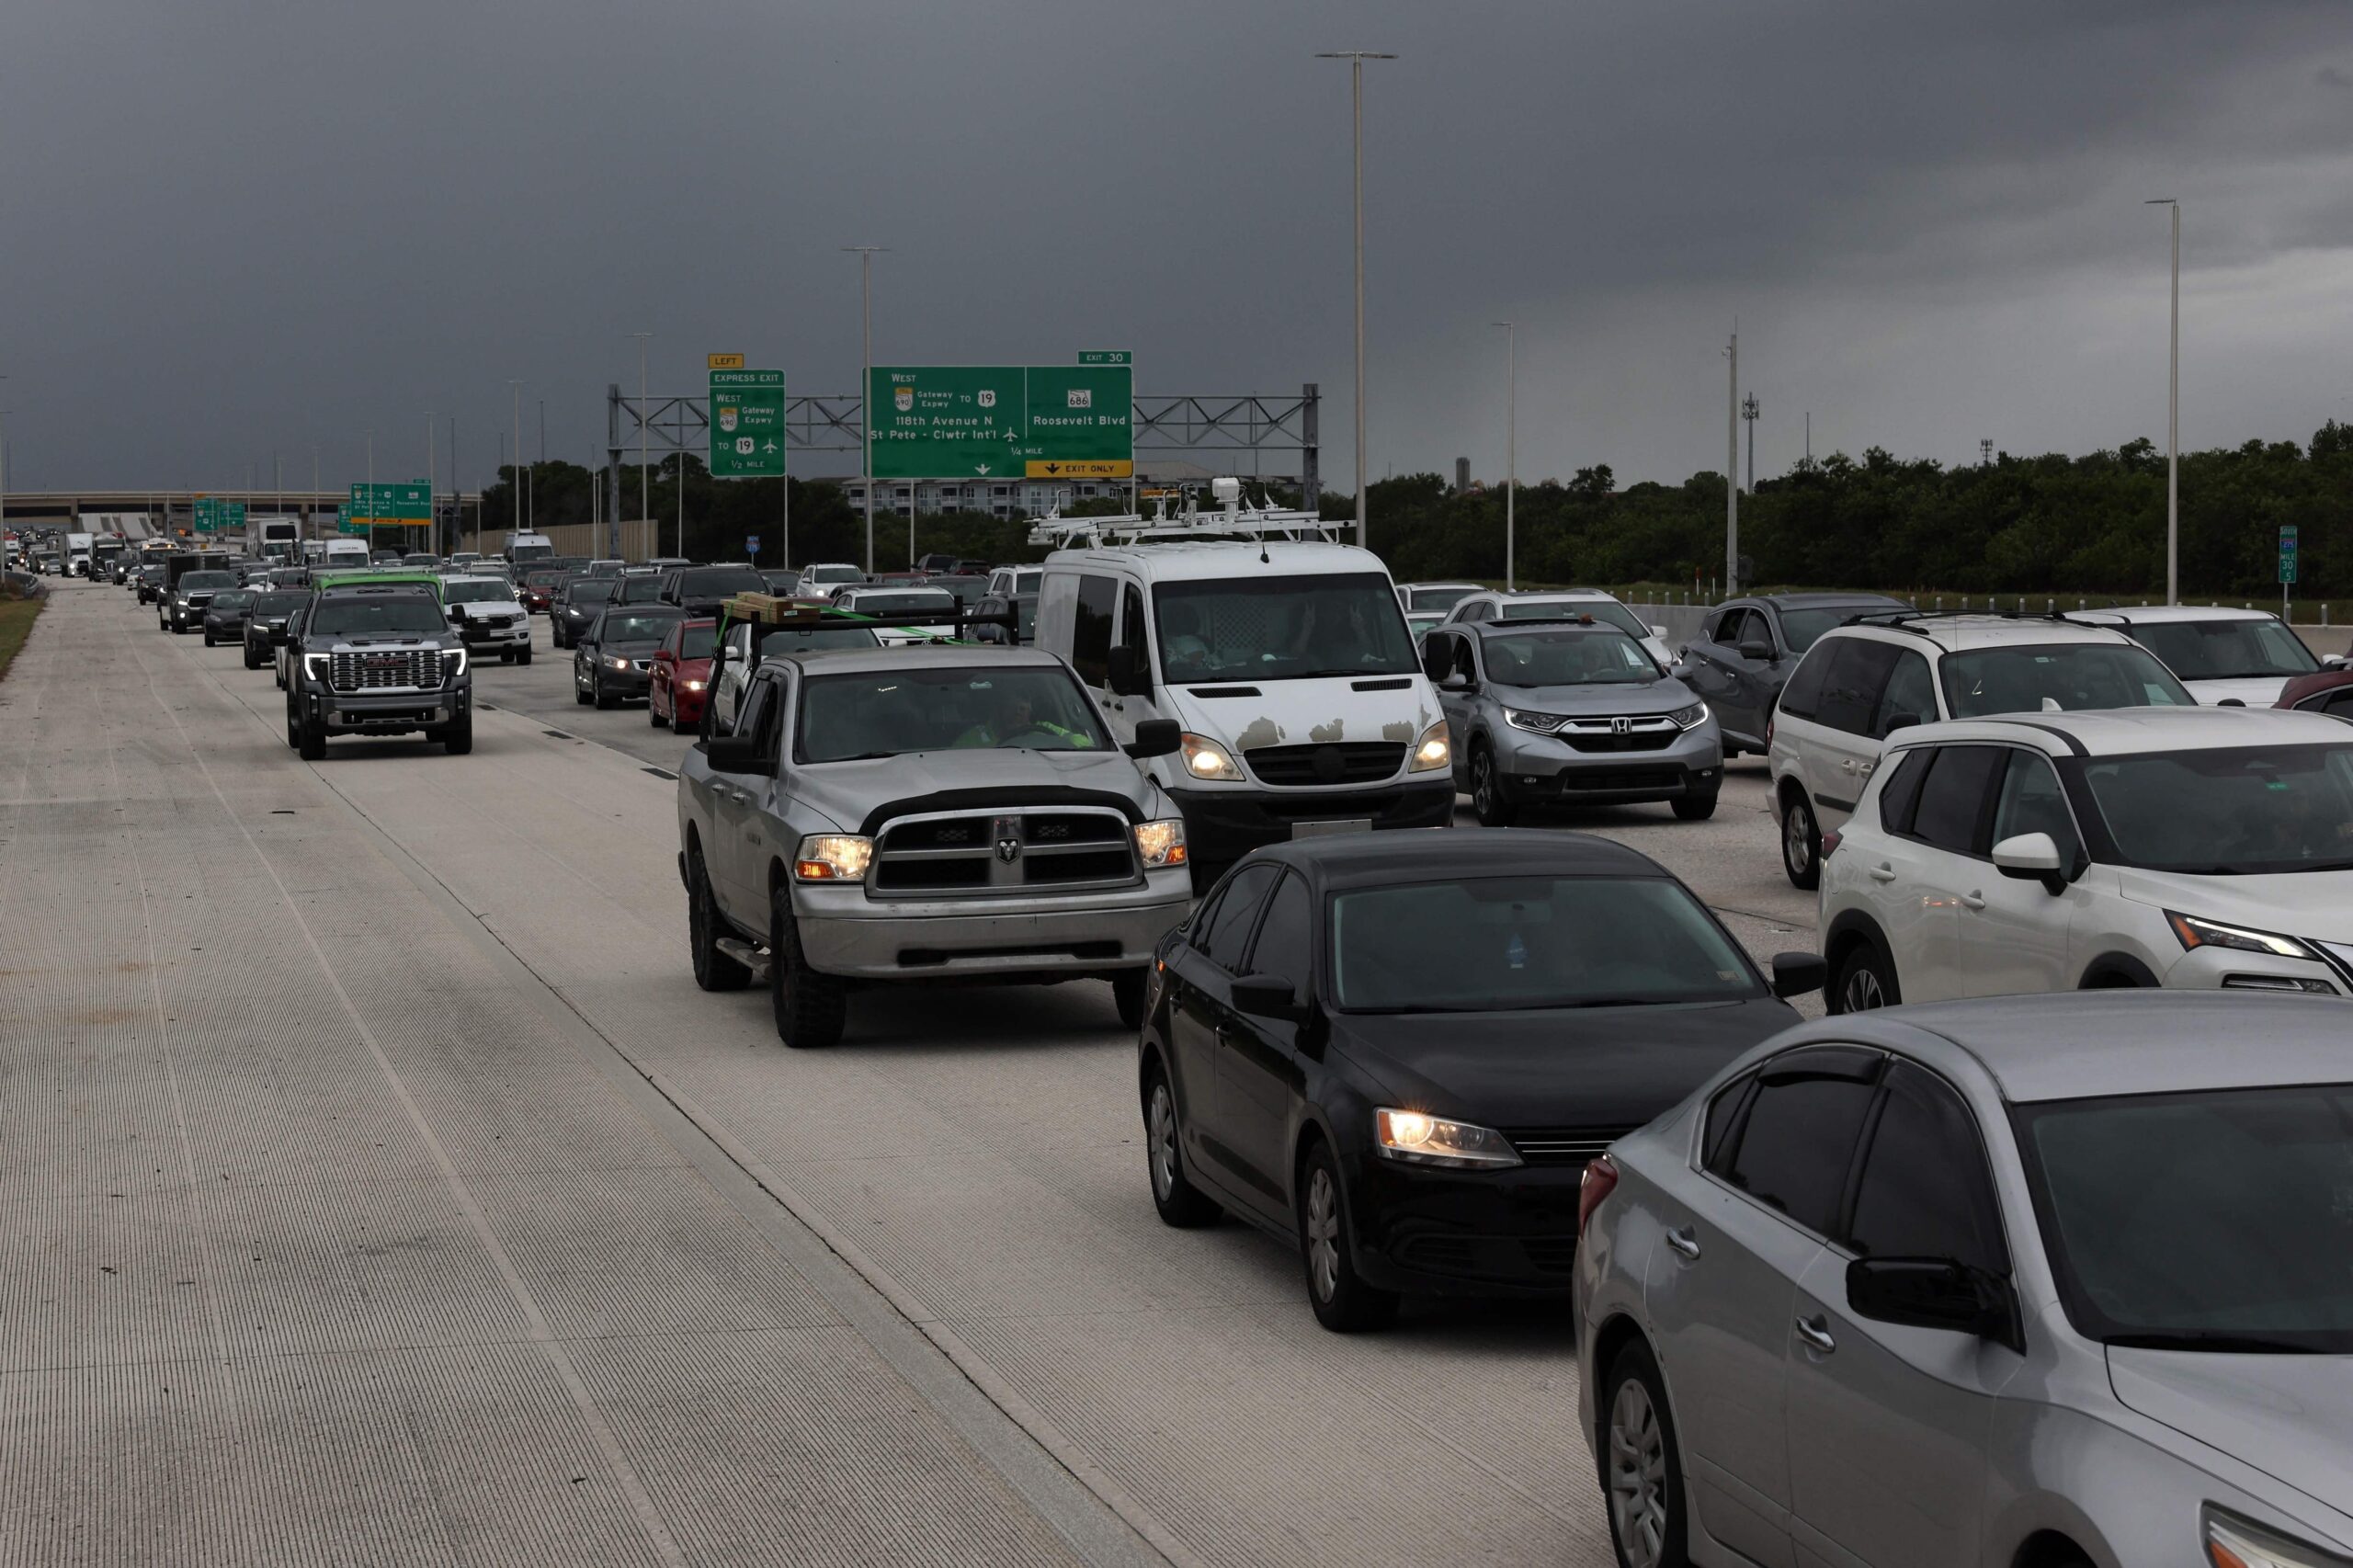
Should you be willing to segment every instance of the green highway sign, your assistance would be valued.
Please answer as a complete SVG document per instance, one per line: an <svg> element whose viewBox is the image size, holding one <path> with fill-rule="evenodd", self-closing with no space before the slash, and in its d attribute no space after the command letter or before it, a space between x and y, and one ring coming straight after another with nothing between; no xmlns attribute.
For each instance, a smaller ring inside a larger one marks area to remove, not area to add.
<svg viewBox="0 0 2353 1568"><path fill-rule="evenodd" d="M709 371L709 467L714 478L781 477L786 473L785 379L783 371L714 368ZM712 359L742 358L713 355Z"/></svg>
<svg viewBox="0 0 2353 1568"><path fill-rule="evenodd" d="M375 526L426 524L432 521L432 496L429 483L424 482L399 483L354 483L350 486L346 520L341 524L347 530Z"/></svg>
<svg viewBox="0 0 2353 1568"><path fill-rule="evenodd" d="M1083 366L1128 366L1132 364L1131 351L1082 351L1077 358L1077 362Z"/></svg>
<svg viewBox="0 0 2353 1568"><path fill-rule="evenodd" d="M2298 580L2299 529L2297 525L2281 525L2279 536L2279 582L2284 585L2295 584Z"/></svg>
<svg viewBox="0 0 2353 1568"><path fill-rule="evenodd" d="M246 507L244 503L200 495L193 503L193 528L198 533L242 532L246 525Z"/></svg>
<svg viewBox="0 0 2353 1568"><path fill-rule="evenodd" d="M1131 478L1133 472L1132 368L1122 362L1049 367L874 367L867 393L870 472L879 479L1023 478Z"/></svg>

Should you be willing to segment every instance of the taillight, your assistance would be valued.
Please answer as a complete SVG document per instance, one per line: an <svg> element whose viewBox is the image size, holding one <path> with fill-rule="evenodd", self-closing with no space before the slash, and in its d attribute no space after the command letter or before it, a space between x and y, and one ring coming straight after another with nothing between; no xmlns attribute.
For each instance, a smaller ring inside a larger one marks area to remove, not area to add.
<svg viewBox="0 0 2353 1568"><path fill-rule="evenodd" d="M1841 841L1842 835L1840 830L1831 829L1821 834L1820 851L1820 858L1825 859L1835 853Z"/></svg>
<svg viewBox="0 0 2353 1568"><path fill-rule="evenodd" d="M1582 1239L1591 1216L1618 1183L1619 1172L1609 1156L1605 1153L1588 1162L1581 1175L1577 1205L1577 1235Z"/></svg>

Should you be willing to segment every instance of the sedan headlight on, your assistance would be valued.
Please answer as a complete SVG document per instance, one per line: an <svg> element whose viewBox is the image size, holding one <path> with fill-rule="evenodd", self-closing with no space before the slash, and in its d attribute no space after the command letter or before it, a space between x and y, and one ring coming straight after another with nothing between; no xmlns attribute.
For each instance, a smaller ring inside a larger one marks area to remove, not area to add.
<svg viewBox="0 0 2353 1568"><path fill-rule="evenodd" d="M1563 716L1505 708L1506 722L1513 727L1537 733L1552 733L1565 722Z"/></svg>
<svg viewBox="0 0 2353 1568"><path fill-rule="evenodd" d="M1376 1110L1376 1146L1381 1155L1402 1162L1455 1168L1493 1168L1521 1165L1521 1158L1507 1140L1493 1130L1411 1110L1383 1108Z"/></svg>
<svg viewBox="0 0 2353 1568"><path fill-rule="evenodd" d="M1702 723L1709 716L1709 710L1703 701L1696 701L1686 707L1673 711L1668 716L1679 729L1688 731Z"/></svg>
<svg viewBox="0 0 2353 1568"><path fill-rule="evenodd" d="M817 835L804 837L796 855L794 876L801 881L863 881L872 858L873 841L865 835Z"/></svg>
<svg viewBox="0 0 2353 1568"><path fill-rule="evenodd" d="M1133 834L1139 857L1146 869L1160 869L1183 866L1188 861L1184 824L1180 819L1161 819L1135 824Z"/></svg>
<svg viewBox="0 0 2353 1568"><path fill-rule="evenodd" d="M608 661L610 667L618 671L626 671L631 668L631 661L624 656L610 656Z"/></svg>
<svg viewBox="0 0 2353 1568"><path fill-rule="evenodd" d="M1240 781L1244 777L1243 771L1226 749L1211 739L1188 733L1182 736L1182 755L1188 772L1197 779Z"/></svg>
<svg viewBox="0 0 2353 1568"><path fill-rule="evenodd" d="M2208 946L2294 959L2317 960L2318 955L2303 943L2292 937L2217 923L2167 911L2166 919L2185 950Z"/></svg>
<svg viewBox="0 0 2353 1568"><path fill-rule="evenodd" d="M2200 1511L2205 1561L2214 1568L2340 1568L2347 1560L2332 1551L2298 1541L2251 1523L2209 1503Z"/></svg>
<svg viewBox="0 0 2353 1568"><path fill-rule="evenodd" d="M1409 773L1427 772L1450 767L1451 756L1449 730L1446 721L1440 720L1423 732L1415 745L1408 769Z"/></svg>

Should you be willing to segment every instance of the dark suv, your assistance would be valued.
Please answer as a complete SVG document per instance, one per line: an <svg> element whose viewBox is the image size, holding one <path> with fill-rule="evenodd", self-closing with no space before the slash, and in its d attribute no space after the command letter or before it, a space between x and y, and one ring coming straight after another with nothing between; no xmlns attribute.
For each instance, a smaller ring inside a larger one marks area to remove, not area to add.
<svg viewBox="0 0 2353 1568"><path fill-rule="evenodd" d="M658 602L677 606L690 616L715 616L728 599L740 593L767 593L767 582L758 572L747 565L684 566L664 575Z"/></svg>
<svg viewBox="0 0 2353 1568"><path fill-rule="evenodd" d="M1798 661L1822 633L1859 615L1904 610L1910 607L1894 598L1870 593L1802 593L1751 597L1729 601L1708 613L1700 631L1682 651L1682 678L1709 706L1721 729L1727 758L1744 751L1763 755L1768 751L1767 728L1783 687Z"/></svg>
<svg viewBox="0 0 2353 1568"><path fill-rule="evenodd" d="M323 758L330 734L391 735L422 731L427 739L443 741L450 754L464 754L472 749L472 676L465 648L447 622L438 596L428 586L412 582L380 585L350 584L320 589L312 600L297 641L289 643L287 740L307 761Z"/></svg>

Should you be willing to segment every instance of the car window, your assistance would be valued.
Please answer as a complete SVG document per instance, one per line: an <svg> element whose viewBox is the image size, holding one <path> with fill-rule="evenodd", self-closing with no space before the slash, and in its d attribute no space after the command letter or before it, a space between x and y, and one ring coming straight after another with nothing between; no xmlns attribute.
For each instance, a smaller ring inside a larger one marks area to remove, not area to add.
<svg viewBox="0 0 2353 1568"><path fill-rule="evenodd" d="M1977 854L1977 834L1990 790L2004 761L2004 748L1982 745L1958 745L1937 748L1935 760L1920 788L1909 835L1942 849L1962 854Z"/></svg>
<svg viewBox="0 0 2353 1568"><path fill-rule="evenodd" d="M1906 719L1915 723L1935 722L1938 716L1933 681L1927 662L1920 653L1900 649L1875 709L1870 733L1876 738L1886 738Z"/></svg>
<svg viewBox="0 0 2353 1568"><path fill-rule="evenodd" d="M1831 639L1817 643L1802 659L1784 685L1778 705L1779 711L1792 717L1811 720L1814 717L1830 666L1849 639Z"/></svg>
<svg viewBox="0 0 2353 1568"><path fill-rule="evenodd" d="M1875 1091L1880 1055L1848 1047L1816 1047L1791 1051L1766 1064L1760 1074L1758 1088L1746 1109L1724 1173L1731 1184L1811 1230L1826 1236L1835 1233L1838 1210L1858 1136Z"/></svg>
<svg viewBox="0 0 2353 1568"><path fill-rule="evenodd" d="M1960 719L1991 714L2153 706L2196 706L2195 700L2167 669L2144 649L2131 644L2063 643L2049 645L2017 645L1957 652L1944 656L1939 672L1951 718Z"/></svg>
<svg viewBox="0 0 2353 1568"><path fill-rule="evenodd" d="M776 682L772 679L763 679L755 677L746 692L733 727L733 733L749 737L760 736L768 722L776 699Z"/></svg>
<svg viewBox="0 0 2353 1568"><path fill-rule="evenodd" d="M1074 619L1071 665L1082 680L1094 687L1106 686L1108 676L1108 651L1111 644L1113 610L1117 597L1116 580L1106 576L1085 575L1080 578Z"/></svg>
<svg viewBox="0 0 2353 1568"><path fill-rule="evenodd" d="M2039 832L2048 834L2058 846L2063 864L2071 862L2081 842L2056 774L2047 758L2028 751L2011 750L1998 799L1990 843L1996 844L2017 835Z"/></svg>
<svg viewBox="0 0 2353 1568"><path fill-rule="evenodd" d="M1120 621L1117 636L1120 642L1135 649L1141 662L1147 657L1150 644L1143 597L1140 587L1131 582L1122 585Z"/></svg>
<svg viewBox="0 0 2353 1568"><path fill-rule="evenodd" d="M1836 661L1828 671L1813 717L1819 722L1848 733L1870 734L1877 704L1902 650L1885 642L1861 638L1849 638L1837 640Z"/></svg>
<svg viewBox="0 0 2353 1568"><path fill-rule="evenodd" d="M1949 1087L1924 1069L1899 1061L1887 1071L1884 1103L1863 1159L1848 1239L1854 1251L1865 1256L1951 1259L1998 1274L2007 1273L2008 1260L1983 1142L1968 1108Z"/></svg>
<svg viewBox="0 0 2353 1568"><path fill-rule="evenodd" d="M1736 650L1744 642L1764 639L1765 633L1754 611L1743 608L1730 611L1724 618L1717 642Z"/></svg>
<svg viewBox="0 0 2353 1568"><path fill-rule="evenodd" d="M1305 880L1296 872L1287 875L1267 903L1267 912L1249 959L1250 971L1288 980L1302 993L1312 991L1314 983L1313 951L1313 906Z"/></svg>
<svg viewBox="0 0 2353 1568"><path fill-rule="evenodd" d="M1902 753L1892 775L1881 788L1879 802L1881 826L1887 832L1908 835L1913 830L1915 808L1922 785L1938 748L1918 747Z"/></svg>
<svg viewBox="0 0 2353 1568"><path fill-rule="evenodd" d="M1257 909L1279 871L1276 867L1261 864L1244 868L1235 873L1207 928L1200 947L1211 962L1230 973L1241 973L1240 966Z"/></svg>
<svg viewBox="0 0 2353 1568"><path fill-rule="evenodd" d="M1728 1176L1729 1153L1733 1146L1731 1135L1740 1123L1740 1114L1756 1083L1756 1075L1749 1073L1718 1092L1710 1102L1702 1142L1702 1166L1720 1176Z"/></svg>

